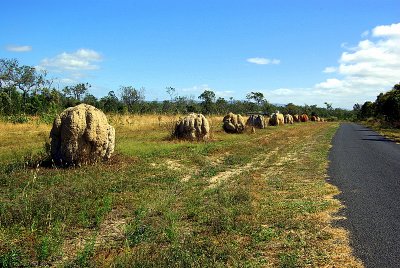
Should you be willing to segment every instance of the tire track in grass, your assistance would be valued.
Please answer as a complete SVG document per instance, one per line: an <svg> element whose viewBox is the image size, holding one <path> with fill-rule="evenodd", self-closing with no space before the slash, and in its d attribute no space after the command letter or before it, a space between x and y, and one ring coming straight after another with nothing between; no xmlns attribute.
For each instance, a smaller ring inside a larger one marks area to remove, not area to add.
<svg viewBox="0 0 400 268"><path fill-rule="evenodd" d="M304 136L300 137L296 137L296 140L290 140L290 146L288 146L287 142L283 143L281 141L276 144L279 144L267 152L263 151L254 158L250 162L243 166L236 167L236 168L221 172L214 176L209 179L210 184L208 188L213 188L232 177L239 175L245 172L253 171L257 171L261 169L264 169L273 158L282 152L289 150L288 154L281 157L282 158L279 162L279 164L275 163L274 165L283 165L285 162L295 160L299 155L294 153L290 152L291 146L295 145L300 139L304 138ZM267 135L260 136L252 139L253 142L257 140L261 143L268 143L278 137L283 133L288 132L294 132L296 128L281 128ZM248 143L248 141L243 141L243 143L246 142ZM310 135L306 137L312 137Z"/></svg>

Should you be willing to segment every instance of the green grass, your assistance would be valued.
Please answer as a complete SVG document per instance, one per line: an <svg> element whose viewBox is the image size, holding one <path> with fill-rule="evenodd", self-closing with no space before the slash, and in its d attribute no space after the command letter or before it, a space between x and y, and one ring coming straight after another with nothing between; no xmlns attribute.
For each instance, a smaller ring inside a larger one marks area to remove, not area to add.
<svg viewBox="0 0 400 268"><path fill-rule="evenodd" d="M0 262L4 267L11 266L55 265L70 267L99 266L134 267L317 267L332 264L354 266L358 265L348 250L348 239L330 226L331 215L341 206L329 196L338 193L337 189L325 182L327 159L330 141L338 126L334 123L313 124L309 123L280 127L270 127L264 130L257 130L255 134L230 135L218 130L213 133L214 141L194 143L168 140L168 132L164 130L132 130L124 126L116 126L117 136L117 150L111 161L79 168L59 169L18 167L10 168L11 164L17 166L21 164L17 160L1 162L1 168L8 171L0 174ZM340 260L332 258L339 252L343 255Z"/></svg>

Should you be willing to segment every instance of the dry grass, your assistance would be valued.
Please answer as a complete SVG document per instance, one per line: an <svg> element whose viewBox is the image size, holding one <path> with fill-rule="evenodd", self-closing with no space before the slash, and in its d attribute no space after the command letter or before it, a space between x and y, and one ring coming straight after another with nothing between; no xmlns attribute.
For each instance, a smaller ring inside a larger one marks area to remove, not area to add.
<svg viewBox="0 0 400 268"><path fill-rule="evenodd" d="M116 127L124 127L128 128L132 130L163 130L170 130L174 126L178 119L185 115L108 115L109 122ZM222 125L222 116L211 116L206 117L214 128L218 126Z"/></svg>
<svg viewBox="0 0 400 268"><path fill-rule="evenodd" d="M110 121L115 126L117 135L117 153L109 163L71 169L22 169L3 174L0 180L0 260L17 265L62 265L82 267L87 266L194 267L363 267L352 255L346 231L332 226L335 214L341 206L333 197L339 190L326 182L327 155L332 137L339 124L334 123L308 123L257 130L255 134L228 135L221 130L221 117L211 118L213 137L211 142L172 141L167 138L177 117L140 116L124 117L111 116ZM20 154L43 147L36 134L49 132L50 125L0 125L1 129L21 135L30 144L19 146ZM7 141L14 136L1 132L4 138L0 142L0 153L8 152L7 146L18 148L17 143ZM5 166L10 163L5 157Z"/></svg>
<svg viewBox="0 0 400 268"><path fill-rule="evenodd" d="M366 126L373 129L374 130L380 134L398 143L400 143L400 129L394 127L387 123L380 120L370 119L371 120L362 121L361 123Z"/></svg>
<svg viewBox="0 0 400 268"><path fill-rule="evenodd" d="M34 124L30 123L18 124L0 122L0 162L7 161L14 159L19 159L27 154L27 152L37 152L44 148L44 144L48 139L51 126L44 124Z"/></svg>

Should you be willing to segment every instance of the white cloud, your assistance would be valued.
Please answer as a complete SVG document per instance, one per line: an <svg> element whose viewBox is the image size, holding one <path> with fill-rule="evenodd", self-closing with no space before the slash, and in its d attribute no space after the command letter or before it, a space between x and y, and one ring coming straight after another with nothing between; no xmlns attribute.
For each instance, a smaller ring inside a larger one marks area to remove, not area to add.
<svg viewBox="0 0 400 268"><path fill-rule="evenodd" d="M235 91L228 90L225 90L221 91L217 91L215 92L216 96L216 98L222 97L220 98L225 98L225 99L233 96L234 92Z"/></svg>
<svg viewBox="0 0 400 268"><path fill-rule="evenodd" d="M201 85L197 85L187 88L182 88L181 91L187 94L196 94L204 92L206 90L212 90L207 84L203 84Z"/></svg>
<svg viewBox="0 0 400 268"><path fill-rule="evenodd" d="M337 71L337 68L335 67L329 66L331 67L327 67L322 71L325 73L333 73Z"/></svg>
<svg viewBox="0 0 400 268"><path fill-rule="evenodd" d="M46 58L41 61L40 66L41 66L47 69L58 71L78 71L95 70L100 68L96 63L102 61L102 56L97 52L93 50L87 49L80 49L72 53L64 52L52 58Z"/></svg>
<svg viewBox="0 0 400 268"><path fill-rule="evenodd" d="M64 52L55 56L51 58L44 58L36 68L40 70L46 70L60 86L63 86L78 83L90 76L90 71L96 70L100 68L99 64L102 60L101 54L93 50L89 49L79 49L74 52L70 53Z"/></svg>
<svg viewBox="0 0 400 268"><path fill-rule="evenodd" d="M360 40L356 46L351 47L344 43L341 45L344 51L340 56L338 62L338 66L332 66L326 67L323 72L333 75L326 80L320 82L309 88L282 88L271 90L261 90L270 103L285 103L292 102L299 105L306 104L324 106L324 102L332 103L334 107L339 107L351 109L355 103L363 103L368 100L373 101L379 93L383 92L392 88L395 84L400 82L400 23L396 24L378 26L369 31L368 39Z"/></svg>
<svg viewBox="0 0 400 268"><path fill-rule="evenodd" d="M277 96L293 96L295 94L295 90L286 88L278 88L280 89L276 89L269 92L268 94L271 94Z"/></svg>
<svg viewBox="0 0 400 268"><path fill-rule="evenodd" d="M324 82L319 83L315 85L315 88L320 89L331 89L336 88L343 87L344 83L344 81L339 80L335 78L330 78L332 79L328 79Z"/></svg>
<svg viewBox="0 0 400 268"><path fill-rule="evenodd" d="M340 47L344 49L348 49L348 46L347 42L344 42L340 44Z"/></svg>
<svg viewBox="0 0 400 268"><path fill-rule="evenodd" d="M332 77L322 82L316 84L312 90L317 94L326 95L330 95L333 99L337 99L340 106L350 108L357 102L362 103L368 100L374 100L377 95L381 92L387 90L400 81L400 23L396 24L378 26L371 30L372 35L370 39L362 40L354 48L344 48L348 51L343 52L340 58L338 67L329 67L325 68L324 72L329 73L335 69L338 77Z"/></svg>
<svg viewBox="0 0 400 268"><path fill-rule="evenodd" d="M273 64L280 64L281 61L278 59L272 59L270 63Z"/></svg>
<svg viewBox="0 0 400 268"><path fill-rule="evenodd" d="M28 52L32 50L32 47L27 45L22 46L14 45L10 45L6 47L6 50L12 52Z"/></svg>
<svg viewBox="0 0 400 268"><path fill-rule="evenodd" d="M61 84L66 85L64 84L69 85L76 84L77 82L76 80L69 78L60 78L62 79L57 79L55 80Z"/></svg>
<svg viewBox="0 0 400 268"><path fill-rule="evenodd" d="M216 98L220 98L218 97L225 98L233 97L233 96L235 92L231 90L216 90L212 88L207 84L203 84L201 85L197 85L187 88L183 88L178 90L184 94L188 95L197 99L197 95L198 96L206 90L213 91L215 94Z"/></svg>
<svg viewBox="0 0 400 268"><path fill-rule="evenodd" d="M373 34L373 36L378 37L382 36L383 37L400 37L400 23L396 23L398 24L384 25L375 27L372 32Z"/></svg>
<svg viewBox="0 0 400 268"><path fill-rule="evenodd" d="M275 64L280 64L280 60L278 59L271 59L259 57L253 57L255 58L250 58L246 59L247 62L256 64L260 65Z"/></svg>
<svg viewBox="0 0 400 268"><path fill-rule="evenodd" d="M362 38L364 38L368 36L369 36L370 32L371 31L365 30L367 31L364 31L361 35Z"/></svg>

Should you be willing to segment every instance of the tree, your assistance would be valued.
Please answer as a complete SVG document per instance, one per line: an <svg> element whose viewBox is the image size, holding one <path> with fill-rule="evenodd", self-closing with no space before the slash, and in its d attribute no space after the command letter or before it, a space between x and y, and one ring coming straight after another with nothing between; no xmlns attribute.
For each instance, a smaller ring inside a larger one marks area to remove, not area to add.
<svg viewBox="0 0 400 268"><path fill-rule="evenodd" d="M81 101L81 97L86 94L91 86L89 83L78 83L77 85L73 86L66 86L63 90L63 91L65 95L73 98L78 101Z"/></svg>
<svg viewBox="0 0 400 268"><path fill-rule="evenodd" d="M300 108L294 104L292 103L288 103L285 108L286 108L286 113L293 114L291 115L298 114L300 113Z"/></svg>
<svg viewBox="0 0 400 268"><path fill-rule="evenodd" d="M318 117L319 115L317 111L318 109L317 110L317 105L313 104L315 105L311 105L309 106L311 111L311 116L315 116Z"/></svg>
<svg viewBox="0 0 400 268"><path fill-rule="evenodd" d="M224 98L220 97L216 100L216 105L215 103L216 108L216 112L219 114L224 114L228 112L228 103Z"/></svg>
<svg viewBox="0 0 400 268"><path fill-rule="evenodd" d="M9 60L11 59L0 59L0 113L3 114L10 115L14 113L15 104L14 103L14 98L17 94L14 80L15 70L18 66L18 61L15 59Z"/></svg>
<svg viewBox="0 0 400 268"><path fill-rule="evenodd" d="M309 105L305 104L303 107L303 109L302 113L309 114L311 111L311 109Z"/></svg>
<svg viewBox="0 0 400 268"><path fill-rule="evenodd" d="M176 98L177 97L176 94L176 89L172 87L166 87L166 91L170 97L171 102L173 102Z"/></svg>
<svg viewBox="0 0 400 268"><path fill-rule="evenodd" d="M83 100L84 103L97 107L98 105L98 101L96 97L94 95L90 94L86 94Z"/></svg>
<svg viewBox="0 0 400 268"><path fill-rule="evenodd" d="M12 86L14 85L14 81L13 74L14 76L14 71L18 66L18 61L15 59L0 59L0 88L4 88L7 87Z"/></svg>
<svg viewBox="0 0 400 268"><path fill-rule="evenodd" d="M326 109L330 111L333 110L332 105L332 103L324 102L325 106L326 104Z"/></svg>
<svg viewBox="0 0 400 268"><path fill-rule="evenodd" d="M203 101L201 102L203 114L204 113L206 114L210 114L215 111L214 110L215 94L213 91L209 90L205 90L198 98Z"/></svg>
<svg viewBox="0 0 400 268"><path fill-rule="evenodd" d="M15 87L22 91L23 105L23 109L25 113L26 100L31 92L36 94L37 90L41 87L47 83L46 77L47 73L43 71L38 72L35 68L27 65L19 66L17 59L0 59L0 88Z"/></svg>
<svg viewBox="0 0 400 268"><path fill-rule="evenodd" d="M131 86L122 86L120 87L121 97L122 103L127 106L129 112L139 112L140 110L139 106L137 105L143 102L145 98L144 93L144 89L143 87L138 90Z"/></svg>
<svg viewBox="0 0 400 268"><path fill-rule="evenodd" d="M24 66L19 67L16 69L16 73L15 82L17 87L23 92L23 97L24 105L25 107L27 97L32 89L36 94L36 90L42 86L46 83L46 72L37 72L35 68L33 67L24 65Z"/></svg>
<svg viewBox="0 0 400 268"><path fill-rule="evenodd" d="M358 103L357 103L353 105L353 111L352 111L354 115L355 115L357 119L361 119L361 105Z"/></svg>
<svg viewBox="0 0 400 268"><path fill-rule="evenodd" d="M374 103L370 101L366 101L361 107L360 112L360 117L364 119L367 118L374 116L375 112L375 107Z"/></svg>
<svg viewBox="0 0 400 268"><path fill-rule="evenodd" d="M8 94L6 92L2 91L0 93L0 114L4 114L8 115L11 114L12 106L12 100Z"/></svg>
<svg viewBox="0 0 400 268"><path fill-rule="evenodd" d="M361 110L361 105L358 103L357 103L353 105L353 111L357 113L358 112Z"/></svg>
<svg viewBox="0 0 400 268"><path fill-rule="evenodd" d="M205 90L198 98L201 100L205 101L206 102L214 102L215 100L215 93L213 91L209 90Z"/></svg>
<svg viewBox="0 0 400 268"><path fill-rule="evenodd" d="M251 92L246 95L246 99L250 100L248 101L254 100L257 104L258 106L262 106L260 105L265 101L263 93L259 92Z"/></svg>
<svg viewBox="0 0 400 268"><path fill-rule="evenodd" d="M188 112L187 107L189 105L190 101L188 97L184 96L177 96L175 99L174 105L171 107L174 109L173 112L174 114L179 113L183 113L183 114Z"/></svg>
<svg viewBox="0 0 400 268"><path fill-rule="evenodd" d="M389 121L390 122L396 122L400 120L400 92L399 88L400 88L399 84L396 84L391 90L383 94L383 93L379 94L375 102L375 105L376 113L381 116L385 118L385 120Z"/></svg>
<svg viewBox="0 0 400 268"><path fill-rule="evenodd" d="M104 97L100 99L100 108L104 109L105 112L117 112L120 110L122 110L121 104L116 96L114 91L110 91L107 96Z"/></svg>

